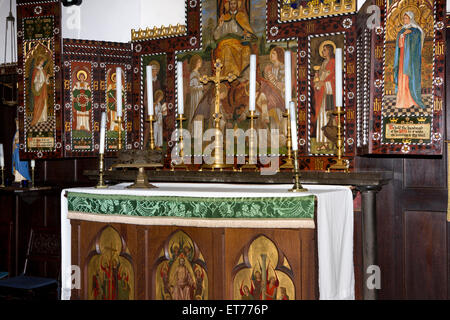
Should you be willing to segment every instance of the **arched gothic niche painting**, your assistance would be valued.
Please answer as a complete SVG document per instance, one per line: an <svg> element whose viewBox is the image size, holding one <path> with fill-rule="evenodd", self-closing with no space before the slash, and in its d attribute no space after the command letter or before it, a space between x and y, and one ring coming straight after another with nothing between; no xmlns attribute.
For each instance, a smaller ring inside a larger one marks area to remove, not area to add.
<svg viewBox="0 0 450 320"><path fill-rule="evenodd" d="M97 236L87 259L88 289L88 300L134 300L134 295L135 279L132 258L124 240L120 235L113 227L107 226L100 231Z"/></svg>
<svg viewBox="0 0 450 320"><path fill-rule="evenodd" d="M294 275L288 260L278 248L274 242L264 235L259 235L248 245L244 247L240 254L236 265L233 270L233 299L238 300L295 300L295 287L293 281Z"/></svg>
<svg viewBox="0 0 450 320"><path fill-rule="evenodd" d="M207 268L205 260L197 245L185 232L178 230L171 235L165 242L155 265L154 281L155 285L155 296L156 300L208 300L208 279Z"/></svg>

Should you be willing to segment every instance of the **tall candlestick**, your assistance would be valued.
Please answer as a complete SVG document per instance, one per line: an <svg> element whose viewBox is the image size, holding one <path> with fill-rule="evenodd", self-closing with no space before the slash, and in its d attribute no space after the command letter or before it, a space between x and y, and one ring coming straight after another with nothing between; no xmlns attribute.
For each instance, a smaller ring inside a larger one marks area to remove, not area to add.
<svg viewBox="0 0 450 320"><path fill-rule="evenodd" d="M178 97L177 95L178 101L178 114L183 115L184 113L184 101L183 92L184 94L183 85L183 64L180 60L177 63L177 81Z"/></svg>
<svg viewBox="0 0 450 320"><path fill-rule="evenodd" d="M3 144L0 144L0 167L4 167L4 153Z"/></svg>
<svg viewBox="0 0 450 320"><path fill-rule="evenodd" d="M285 51L284 61L285 65L285 108L289 110L289 104L292 99L292 88L291 71L292 73L291 64L291 53L288 49L287 51Z"/></svg>
<svg viewBox="0 0 450 320"><path fill-rule="evenodd" d="M30 162L31 166L31 168L35 168L35 161L33 158Z"/></svg>
<svg viewBox="0 0 450 320"><path fill-rule="evenodd" d="M336 48L335 55L335 104L338 108L338 106L343 106L343 77L342 72L343 74L342 59L342 48Z"/></svg>
<svg viewBox="0 0 450 320"><path fill-rule="evenodd" d="M117 111L117 115L118 117L122 117L122 69L119 67L117 67L116 70L116 99Z"/></svg>
<svg viewBox="0 0 450 320"><path fill-rule="evenodd" d="M154 115L153 96L153 83L152 66L150 65L146 67L147 79L147 99L148 111L148 115L150 116Z"/></svg>
<svg viewBox="0 0 450 320"><path fill-rule="evenodd" d="M256 55L251 55L250 58L250 74L249 95L249 111L255 111L256 97Z"/></svg>
<svg viewBox="0 0 450 320"><path fill-rule="evenodd" d="M107 113L103 112L101 118L100 137L100 148L99 152L100 154L104 154L105 149L106 127L106 114Z"/></svg>
<svg viewBox="0 0 450 320"><path fill-rule="evenodd" d="M297 151L298 149L297 130L297 119L295 107L295 102L291 101L290 104L290 115L291 129L292 149L293 151Z"/></svg>

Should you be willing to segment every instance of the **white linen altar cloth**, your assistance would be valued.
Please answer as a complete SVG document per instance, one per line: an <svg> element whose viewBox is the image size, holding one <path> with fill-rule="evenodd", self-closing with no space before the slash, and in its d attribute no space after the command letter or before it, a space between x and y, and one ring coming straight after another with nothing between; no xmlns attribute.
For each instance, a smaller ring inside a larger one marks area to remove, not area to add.
<svg viewBox="0 0 450 320"><path fill-rule="evenodd" d="M125 189L131 183L123 183L106 189L86 188L75 188L63 190L61 196L61 227L62 281L61 300L70 300L72 286L71 243L71 227L68 215L68 205L65 191L96 194L156 196L209 197L221 198L246 197L291 197L304 196L314 194L317 198L317 216L319 287L319 296L321 300L345 300L354 299L353 231L353 205L352 192L347 186L303 185L310 191L303 193L293 193L288 191L293 185L271 185L221 184L193 183L152 183L159 188L153 189ZM239 227L258 228L263 226L248 224L241 221ZM278 226L282 228L288 228L285 226Z"/></svg>

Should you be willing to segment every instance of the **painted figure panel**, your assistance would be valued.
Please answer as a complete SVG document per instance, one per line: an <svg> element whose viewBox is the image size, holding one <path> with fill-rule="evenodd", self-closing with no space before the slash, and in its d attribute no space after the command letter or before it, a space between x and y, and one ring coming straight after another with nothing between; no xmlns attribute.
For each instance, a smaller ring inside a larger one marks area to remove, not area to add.
<svg viewBox="0 0 450 320"><path fill-rule="evenodd" d="M251 244L247 252L243 253L236 266L239 270L235 275L233 281L233 296L235 300L295 300L295 287L292 280L292 270L286 258L280 255L277 247L270 239L264 236L258 236ZM243 255L247 255L248 259L244 259ZM243 262L248 260L248 264Z"/></svg>
<svg viewBox="0 0 450 320"><path fill-rule="evenodd" d="M88 300L134 300L134 272L131 257L124 245L120 235L113 227L106 227L101 233L98 241L93 247L92 257L88 262Z"/></svg>
<svg viewBox="0 0 450 320"><path fill-rule="evenodd" d="M431 141L431 131L433 107L434 49L434 17L433 13L434 3L430 0L414 1L401 0L388 2L386 9L387 15L386 20L384 82L384 95L382 108L384 132L384 141L392 143L426 143Z"/></svg>
<svg viewBox="0 0 450 320"><path fill-rule="evenodd" d="M158 260L156 270L156 280L155 291L157 300L208 300L208 276L206 268L206 263L202 255L197 246L187 234L182 231L177 231L165 245Z"/></svg>

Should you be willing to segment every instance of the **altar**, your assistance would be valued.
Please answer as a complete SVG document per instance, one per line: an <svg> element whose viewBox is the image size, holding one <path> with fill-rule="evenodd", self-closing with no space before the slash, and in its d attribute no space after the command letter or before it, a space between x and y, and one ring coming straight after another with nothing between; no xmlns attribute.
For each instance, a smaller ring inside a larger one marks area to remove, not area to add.
<svg viewBox="0 0 450 320"><path fill-rule="evenodd" d="M223 300L260 299L271 300L332 299L354 299L353 240L353 202L351 188L342 186L304 185L310 191L303 193L288 192L292 185L284 184L261 185L251 184L191 183L155 183L155 189L127 189L128 183L122 183L105 189L77 188L63 190L61 197L62 275L62 299L122 299L157 300L180 299ZM77 269L81 279L73 279ZM78 280L79 288L73 288Z"/></svg>

